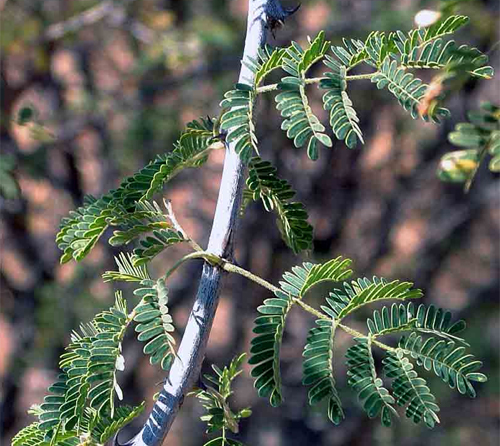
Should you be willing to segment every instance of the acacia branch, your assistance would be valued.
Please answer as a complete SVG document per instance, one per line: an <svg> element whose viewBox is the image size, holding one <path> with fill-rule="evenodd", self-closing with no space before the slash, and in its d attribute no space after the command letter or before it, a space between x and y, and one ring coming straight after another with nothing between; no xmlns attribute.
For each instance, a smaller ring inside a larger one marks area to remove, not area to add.
<svg viewBox="0 0 500 446"><path fill-rule="evenodd" d="M162 444L182 404L184 397L192 388L199 376L208 340L218 303L224 270L219 266L204 263L198 291L176 358L150 415L140 432L128 442L126 446L158 446ZM218 199L207 251L209 253L224 258L232 258L233 241L244 182L244 166L235 150L235 143L231 142L227 147ZM274 17L276 11L286 14L278 0L250 0L247 21L247 30L243 58L258 58L258 51L265 43L267 25L269 16ZM242 64L239 79L239 83L253 84L254 73ZM120 445L115 436L115 445Z"/></svg>

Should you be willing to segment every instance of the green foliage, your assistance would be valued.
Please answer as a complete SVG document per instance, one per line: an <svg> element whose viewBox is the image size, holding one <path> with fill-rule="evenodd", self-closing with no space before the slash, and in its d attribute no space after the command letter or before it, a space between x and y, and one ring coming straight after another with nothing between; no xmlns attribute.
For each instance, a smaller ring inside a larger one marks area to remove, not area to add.
<svg viewBox="0 0 500 446"><path fill-rule="evenodd" d="M44 442L44 436L45 438L44 432L39 429L39 423L36 422L24 428L15 435L12 440L12 446L49 446L50 442Z"/></svg>
<svg viewBox="0 0 500 446"><path fill-rule="evenodd" d="M342 41L344 46L332 46L331 49L332 52L341 63L343 65L346 67L346 72L360 63L368 59L368 54L365 49L365 43L362 41L353 39L349 40L344 38ZM329 55L326 59L330 60Z"/></svg>
<svg viewBox="0 0 500 446"><path fill-rule="evenodd" d="M312 386L308 392L309 404L313 405L327 398L328 403L327 416L336 425L340 424L341 420L345 417L339 395L336 386L334 375L333 363L334 337L337 325L331 321L327 321L319 319L315 323L319 326L311 328L309 332L303 354L304 358L303 365L303 377L302 384Z"/></svg>
<svg viewBox="0 0 500 446"><path fill-rule="evenodd" d="M236 84L235 89L225 93L225 98L220 104L224 109L229 108L221 117L221 129L228 131L226 138L226 143L235 142L235 151L245 163L248 163L254 151L258 154L258 141L255 132L255 127L253 121L253 104L255 100L255 91L251 86L244 84Z"/></svg>
<svg viewBox="0 0 500 446"><path fill-rule="evenodd" d="M141 405L134 407L124 405L124 406L117 407L113 416L96 417L98 416L94 413L87 429L94 441L100 444L104 444L109 441L119 432L121 428L128 424L142 413L145 407L144 401Z"/></svg>
<svg viewBox="0 0 500 446"><path fill-rule="evenodd" d="M370 418L380 416L383 426L391 426L393 416L398 416L393 403L403 406L407 405L406 415L417 423L422 420L431 428L439 421L436 414L439 409L425 381L416 374L411 363L403 355L409 355L427 370L432 370L448 384L471 397L476 396L471 381L484 382L487 376L478 372L482 365L473 355L465 353L466 342L457 336L465 327L465 321L451 322L452 314L432 305L415 307L413 303L395 303L373 312L373 318L367 318L368 334L363 334L343 325L343 319L365 305L383 300L405 300L423 297L420 289L412 289L412 283L395 280L390 282L382 278L347 280L351 276L350 261L339 257L323 264L314 265L306 263L285 273L279 289L275 290L275 298L267 299L258 310L261 315L255 321L254 332L257 336L252 341L250 364L255 366L251 373L256 379L255 384L260 396L269 397L271 405L276 406L282 402L280 367L280 352L286 318L294 303L317 317L316 326L310 329L303 355L303 384L310 387L308 395L311 406L323 400L328 400L327 416L335 424L339 424L344 416L334 374L335 333L339 328L354 336L356 344L347 350L348 383L357 393L364 409ZM327 305L321 305L322 313L304 303L302 298L314 286L324 281L344 281L342 287L334 290L325 298ZM388 378L394 378L392 395L378 376L372 351L373 345L382 348L389 353L384 361L384 369ZM402 336L396 349L378 341L379 336L409 331L409 336ZM429 337L425 341L421 334L444 338ZM456 348L457 341L463 345Z"/></svg>
<svg viewBox="0 0 500 446"><path fill-rule="evenodd" d="M382 380L378 377L372 352L371 337L365 338L355 338L356 344L349 348L346 354L348 370L347 374L349 378L348 383L358 394L358 398L362 403L365 411L370 418L374 418L380 415L382 424L387 427L390 427L392 423L392 416L399 416L393 406L395 402L395 400L384 386Z"/></svg>
<svg viewBox="0 0 500 446"><path fill-rule="evenodd" d="M68 388L68 377L66 373L62 373L57 376L57 381L48 388L48 392L52 393L44 398L44 403L40 406L40 410L37 415L40 421L38 428L43 431L45 430L52 429L59 424L61 415L61 407L65 402L65 395ZM87 342L87 350L91 347Z"/></svg>
<svg viewBox="0 0 500 446"><path fill-rule="evenodd" d="M247 187L244 197L244 201L243 206L245 207L250 200L261 200L267 212L275 211L277 215L277 223L285 242L295 253L312 248L313 234L313 228L307 221L308 215L302 203L289 201L295 196L295 192L287 181L279 178L277 175L277 169L269 162L256 157L252 159L249 165L249 176L246 183Z"/></svg>
<svg viewBox="0 0 500 446"><path fill-rule="evenodd" d="M257 88L270 73L282 67L282 60L286 53L286 49L282 48L273 48L266 44L264 47L259 49L258 54L259 55L258 60L251 58L243 62L254 74L254 86Z"/></svg>
<svg viewBox="0 0 500 446"><path fill-rule="evenodd" d="M232 382L241 372L241 367L245 358L246 354L244 353L232 359L229 366L224 367L222 370L213 364L212 367L216 376L208 375L204 375L204 378L216 386L215 388L208 385L203 388L199 388L189 394L197 397L207 412L200 419L207 423L207 433L212 433L218 431L222 431L222 436L209 441L204 444L212 446L217 445L223 446L244 445L240 442L226 438L226 429L236 434L239 432L239 419L250 417L251 411L248 407L235 412L231 408L227 400L233 393L231 389Z"/></svg>
<svg viewBox="0 0 500 446"><path fill-rule="evenodd" d="M164 215L159 205L155 202L150 203L145 201L136 203L136 210L121 217L115 218L113 222L113 226L119 226L123 229L114 231L112 236L109 240L109 244L113 246L121 246L126 245L140 236L158 229L170 229L172 225L167 221L168 217Z"/></svg>
<svg viewBox="0 0 500 446"><path fill-rule="evenodd" d="M405 300L423 297L420 289L411 289L413 284L409 282L403 282L396 280L389 282L383 278L373 277L373 281L363 277L350 283L344 283L343 289L336 289L328 295L331 297L325 299L329 306L322 306L323 311L331 317L331 318L341 320L364 305L377 301L389 299Z"/></svg>
<svg viewBox="0 0 500 446"><path fill-rule="evenodd" d="M221 147L217 138L213 136L212 121L206 120L199 122L191 122L176 144L173 151L165 155L161 155L137 173L123 181L119 188L111 191L99 199L88 197L84 206L70 213L69 217L61 220L61 228L56 238L57 245L64 252L60 262L65 263L73 258L78 261L83 259L91 250L109 226L125 226L125 233L119 232L111 241L116 244L126 243L134 237L147 230L157 227L157 222L145 221L138 221L144 219L143 208L135 206L137 202L149 199L182 170L189 167L199 167L206 161L209 151ZM163 234L168 238L171 234Z"/></svg>
<svg viewBox="0 0 500 446"><path fill-rule="evenodd" d="M364 144L362 133L358 124L359 122L356 112L352 106L352 102L347 94L347 84L346 79L347 67L338 63L336 60L327 55L324 63L333 71L325 73L326 79L322 80L319 87L328 90L323 96L324 108L330 112L330 124L335 135L340 140L344 140L347 147L352 148L356 147L358 139Z"/></svg>
<svg viewBox="0 0 500 446"><path fill-rule="evenodd" d="M150 279L149 274L145 265L134 266L133 261L133 255L121 252L115 259L118 269L118 271L108 271L102 275L104 282L113 281L138 282Z"/></svg>
<svg viewBox="0 0 500 446"><path fill-rule="evenodd" d="M61 429L47 432L39 423L35 422L21 430L12 440L12 446L74 446L85 444L89 446L96 445L102 445L109 441L123 427L143 412L145 404L143 403L137 407L125 406L118 407L113 415L98 415L98 412L91 408L87 407L82 416L82 421L79 432L74 430L67 430Z"/></svg>
<svg viewBox="0 0 500 446"><path fill-rule="evenodd" d="M416 330L423 333L436 335L451 340L457 341L467 345L464 340L456 335L465 329L465 321L461 320L451 324L452 315L449 311L437 308L433 305L427 306L421 303L416 309L412 302L405 304L392 304L390 308L385 306L380 310L374 310L372 319L368 318L367 323L369 331L373 338L397 332Z"/></svg>
<svg viewBox="0 0 500 446"><path fill-rule="evenodd" d="M378 89L388 87L389 91L396 97L403 108L411 114L412 118L416 119L420 115L418 108L427 90L427 86L419 79L412 74L407 72L404 68L398 66L397 61L387 56L384 60L379 72L372 77L372 82L376 83ZM449 116L449 110L437 106L432 116L424 115L424 119L430 119L434 122L439 123L441 119Z"/></svg>
<svg viewBox="0 0 500 446"><path fill-rule="evenodd" d="M275 89L282 90L276 95L277 108L284 119L282 127L297 148L307 144L307 155L314 160L318 158L318 141L329 148L333 142L309 105L306 90L307 84L318 83L327 90L323 97L324 108L330 112L330 124L337 139L344 141L349 148L354 148L363 138L355 108L347 93L347 82L356 79L371 79L379 89L387 87L400 103L413 117L438 122L449 115L449 111L436 103L433 90L407 70L411 68L436 68L447 71L449 78L462 71L476 77L491 78L494 69L484 65L488 58L478 50L465 45L457 46L454 41L444 42L443 37L453 33L468 21L465 16L451 16L425 29L416 29L407 33L399 31L391 33L372 32L365 41L343 39L343 46L331 47L334 57L326 55L329 45L322 30L306 50L294 42L287 48L272 49L269 45L261 49L257 60L250 59L243 62L256 76L252 85L237 84L234 89L226 93L221 105L225 110L220 119L220 130L211 119L190 122L171 153L162 155L100 199L89 198L85 205L63 220L56 241L64 253L60 261L81 260L88 254L109 226L120 226L109 242L114 245L126 244L143 234L154 231L154 236L142 242L144 246L138 251L139 263L145 263L165 247L182 240L163 221L148 218L141 206L178 173L186 167L197 167L205 163L210 149L224 147L219 138L219 131L227 132L226 142L235 142L235 149L245 163L249 163L253 153L258 153L258 142L255 131L253 108L257 93ZM296 253L310 245L310 227L306 224L304 211L300 203L288 204L290 215L300 214L298 232L305 231L297 238L284 218L280 218L283 234L288 244ZM458 182L478 164L477 154L469 150L448 155L442 175ZM314 64L322 59L331 70L323 78L311 79L306 77L308 71ZM260 86L266 76L281 67L287 74L275 87ZM376 71L365 75L347 76L348 70L361 63L365 63ZM499 170L500 162L496 152L497 144L493 144L493 159L489 166L493 170ZM459 164L467 167L451 167Z"/></svg>
<svg viewBox="0 0 500 446"><path fill-rule="evenodd" d="M365 51L367 55L367 59L366 60L367 64L375 68L380 69L387 57L393 57L395 54L395 48L393 40L393 33L387 34L383 32L374 31L367 37L365 44Z"/></svg>
<svg viewBox="0 0 500 446"><path fill-rule="evenodd" d="M287 137L293 140L295 147L299 148L307 144L307 153L310 159L314 160L318 158L317 141L328 147L332 147L332 142L329 136L324 133L325 128L314 114L309 104L305 90L306 80L305 75L310 67L324 56L328 48L329 42L325 40L324 32L320 32L314 41L312 41L308 49L304 50L295 42L286 50L286 54L283 58L282 67L290 75L283 78L278 86L283 92L276 96L277 107L284 119L281 128L286 131Z"/></svg>
<svg viewBox="0 0 500 446"><path fill-rule="evenodd" d="M238 272L275 293L258 307L249 359L259 396L269 398L272 407L282 403L280 356L286 320L294 304L315 316L315 326L310 329L303 352L303 384L308 387L308 400L311 405L326 401L328 418L337 425L345 418L333 371L336 330L342 330L354 337L356 343L346 351L348 384L354 389L369 418L381 416L382 425L391 426L395 403L406 408L406 416L433 428L439 421L437 404L425 380L417 375L410 358L464 395L476 397L472 382L486 382L486 376L478 371L483 364L465 349L470 346L458 335L465 327L465 321L451 322L451 313L436 307L397 302L374 311L366 335L343 324L345 318L367 305L385 300L403 301L422 297L422 292L407 281L362 278L348 282L352 274L351 260L338 257L320 264L304 263L283 274L280 289L213 254L202 251L179 226L168 205L166 215L151 198L184 168L202 166L212 149L226 147L226 142L234 142L236 152L250 169L243 204L261 199L267 212L274 211L285 243L296 253L312 248L313 231L303 204L291 201L295 192L270 163L252 155L259 152L254 121L254 104L258 94L279 90L275 101L283 119L282 128L297 148L307 145L307 154L312 161L318 158L317 142L331 148L333 142L309 105L305 86L316 83L324 90L323 101L334 135L351 149L364 142L355 108L347 93L348 81L370 79L380 89L387 87L412 117L439 122L450 113L440 105L444 80L464 75L482 78L492 78L493 69L485 65L488 58L475 48L442 39L468 22L465 16L451 16L425 29L394 33L372 32L365 41L343 39L343 45L331 47L333 57L327 54L329 45L322 30L305 50L294 42L287 48L262 47L257 58L242 62L254 73L253 85L239 84L226 93L219 125L209 118L191 122L171 152L160 156L100 199L88 197L84 205L64 219L56 241L64 253L60 262L84 259L110 226L116 228L108 243L116 247L139 241L132 255L122 253L116 258L117 270L104 273L104 281L138 282L134 295L141 300L129 314L120 292L116 296L115 305L75 331L60 363L61 373L41 405L31 410L39 419L15 436L13 446L103 444L143 411L144 405L115 407L115 392L121 401L123 393L117 382L117 372L125 367L121 350L125 332L132 321L151 363L168 372L176 355L173 320L169 312L166 279L152 280L146 265L170 245L187 241L196 251L175 264L171 271L190 258L201 258L228 271ZM491 154L490 170L500 172L500 108L486 103L479 112L469 114L470 123L458 124L449 141L466 149L444 156L440 173L443 179L470 183L484 155ZM201 419L207 422L209 432L222 431L222 435L205 445L242 445L238 441L226 438L226 431L238 432L240 419L251 415L249 408L234 412L228 404L232 382L240 372L244 353L222 369L213 367L217 377L205 376L216 387L205 387L194 392L208 412ZM306 304L303 297L314 287L322 282L343 282L326 296L320 311ZM392 395L379 378L372 350L374 346L388 351L382 365L386 376L392 380ZM438 69L443 71L430 88L408 70L413 69ZM306 78L311 67L321 59L330 70L321 78ZM278 84L261 86L265 78L279 68L288 73ZM396 348L380 342L382 336L404 332ZM349 76L350 69L364 63L374 72ZM10 177L13 165L0 170L0 188ZM27 124L34 116L22 109L18 121Z"/></svg>
<svg viewBox="0 0 500 446"><path fill-rule="evenodd" d="M255 366L250 374L256 378L255 385L260 397L269 397L272 406L279 406L283 400L281 389L280 362L280 351L286 318L295 300L300 300L316 284L326 281L340 281L350 276L352 272L349 268L352 261L339 257L323 264L314 265L310 263L305 263L301 266L294 267L291 272L284 273L283 277L284 281L280 282L281 289L275 291L275 298L266 299L263 305L256 310L262 315L255 319L255 325L253 332L257 335L251 342L252 346L250 350L251 356L249 363Z"/></svg>
<svg viewBox="0 0 500 446"><path fill-rule="evenodd" d="M250 358L248 363L255 366L252 370L251 375L256 378L255 386L258 390L259 397L269 397L270 403L273 407L279 406L283 400L281 389L280 363L279 358L284 328L285 321L289 311L293 304L291 295L280 292L276 293L276 298L266 299L263 306L258 307L257 311L263 315L256 318L254 322L255 326L253 331L257 336L251 341Z"/></svg>
<svg viewBox="0 0 500 446"><path fill-rule="evenodd" d="M476 173L481 163L487 155L492 156L488 166L491 172L500 172L500 107L487 102L482 104L480 110L468 112L469 122L456 124L454 131L448 135L449 141L456 146L464 148L464 150L450 152L443 156L438 171L439 178L444 181L465 183L465 190L469 191Z"/></svg>
<svg viewBox="0 0 500 446"><path fill-rule="evenodd" d="M471 69L468 71L471 76L489 79L492 77L493 71L492 67L483 65L488 61L488 56L484 55L476 48L472 48L467 45L458 46L453 40L449 41L445 44L443 39L439 38L423 45L420 53L413 51L403 64L403 67L410 68L425 68L442 69L449 66L453 67L457 65L467 63L471 65Z"/></svg>
<svg viewBox="0 0 500 446"><path fill-rule="evenodd" d="M451 321L452 316L451 312L440 308L437 308L433 305L428 306L421 304L415 309L412 302L407 305L408 312L410 316L416 318L415 328L420 332L436 335L442 337L468 345L462 338L456 336L456 334L465 330L466 324L464 320L458 320L452 324Z"/></svg>
<svg viewBox="0 0 500 446"><path fill-rule="evenodd" d="M442 20L440 20L424 30L425 29L419 29L418 32L421 43L424 44L445 35L455 33L459 29L469 22L469 18L465 16L457 15L452 15Z"/></svg>
<svg viewBox="0 0 500 446"><path fill-rule="evenodd" d="M412 419L416 424L423 420L429 428L433 428L440 421L437 415L439 411L439 407L435 402L435 398L431 393L425 380L417 375L410 361L399 351L394 353L389 351L383 361L385 375L389 378L393 378L392 387L394 397L399 406L407 406L406 411L406 416Z"/></svg>
<svg viewBox="0 0 500 446"><path fill-rule="evenodd" d="M218 149L223 147L215 133L216 131L211 118L189 122L185 131L175 145L173 151L156 159L161 162L157 172L154 165L151 171L146 168L139 172L134 190L138 190L142 192L147 187L146 191L143 196L136 199L149 199L181 171L187 168L194 168L199 167L207 161L210 150L214 149Z"/></svg>
<svg viewBox="0 0 500 446"><path fill-rule="evenodd" d="M35 422L18 432L12 440L12 446L51 446L51 439L46 437L45 432L40 429L39 423ZM80 439L71 433L68 438L68 434L63 434L65 435L58 434L54 443L58 446L76 446L80 444Z"/></svg>
<svg viewBox="0 0 500 446"><path fill-rule="evenodd" d="M100 424L103 428L101 434L105 431L106 426L110 426L107 432L110 436L113 425L118 430L124 418L129 420L139 414L140 409L123 409L115 410L114 393L121 400L123 396L116 377L116 372L124 369L124 360L121 354L121 345L127 327L131 320L127 312L125 300L117 292L114 306L98 315L90 322L81 326L80 333L74 332L71 337L71 342L61 357L60 365L62 372L55 383L48 389L51 394L45 397L43 402L34 412L39 420L27 431L22 431L37 444L37 437L49 442L52 437L54 444L65 444L70 445L75 443L63 443L68 439L83 434L92 434L94 428Z"/></svg>
<svg viewBox="0 0 500 446"><path fill-rule="evenodd" d="M400 31L391 34L390 39L401 58L401 62L404 67L417 68L438 68L434 65L445 61L445 57L440 58L439 54L450 56L452 52L447 50L440 54L443 41L442 37L454 33L470 20L464 16L451 15L443 20L439 20L431 26L427 28L421 28L415 29L406 34ZM451 43L450 50L454 47L454 43ZM443 63L439 68L447 64Z"/></svg>
<svg viewBox="0 0 500 446"><path fill-rule="evenodd" d="M172 323L173 321L168 309L168 291L163 278L156 281L146 279L140 282L141 288L134 290L134 295L140 297L141 301L134 311L134 321L138 323L135 330L138 334L138 340L146 343L143 350L144 354L149 355L151 364L160 364L163 370L169 370L175 356L175 340L171 334L175 329Z"/></svg>
<svg viewBox="0 0 500 446"><path fill-rule="evenodd" d="M369 333L373 339L379 336L398 332L411 330L416 327L417 320L409 311L407 305L393 303L390 308L385 306L380 310L374 310L372 319L368 318L367 323Z"/></svg>
<svg viewBox="0 0 500 446"><path fill-rule="evenodd" d="M412 357L416 359L418 365L422 366L427 370L431 370L452 388L456 388L461 394L465 394L473 398L477 395L470 381L483 382L487 380L486 376L478 371L482 366L482 362L476 360L472 354L466 354L464 345L457 347L454 341L439 340L433 337L430 337L424 340L421 336L414 332L407 336L403 336L399 342L399 347L404 351L410 353Z"/></svg>
<svg viewBox="0 0 500 446"><path fill-rule="evenodd" d="M151 236L148 236L138 242L140 247L134 250L134 256L132 260L134 265L143 265L147 263L164 250L175 244L187 241L182 233L172 228L167 229L162 229L154 230Z"/></svg>

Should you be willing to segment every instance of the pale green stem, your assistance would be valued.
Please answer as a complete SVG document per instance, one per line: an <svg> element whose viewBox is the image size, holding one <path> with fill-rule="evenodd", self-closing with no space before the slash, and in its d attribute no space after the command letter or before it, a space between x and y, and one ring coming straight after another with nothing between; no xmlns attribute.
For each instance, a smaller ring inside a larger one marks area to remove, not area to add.
<svg viewBox="0 0 500 446"><path fill-rule="evenodd" d="M320 319L331 320L331 318L312 307L310 306L300 299L296 298L292 298L292 300L300 306L306 311Z"/></svg>
<svg viewBox="0 0 500 446"><path fill-rule="evenodd" d="M184 257L169 270L165 276L168 277L179 266L186 261L195 258L203 258L210 263L214 265L218 265L225 271L238 274L256 283L274 293L282 291L279 288L262 278L254 274L215 255L205 252L195 252ZM306 311L319 319L328 320L332 320L330 317L307 304L301 299L292 296L292 301L301 307ZM354 337L368 338L368 336L360 332L342 324L338 321L333 321L343 330ZM372 338L372 343L385 350L394 352L398 349L396 349Z"/></svg>
<svg viewBox="0 0 500 446"><path fill-rule="evenodd" d="M339 322L338 327L339 327L347 333L355 337L365 338L367 339L371 336L368 336L358 331L351 328L340 323ZM395 352L398 350L396 349L376 340L371 337L371 342L376 345L382 349L393 352Z"/></svg>
<svg viewBox="0 0 500 446"><path fill-rule="evenodd" d="M482 147L479 153L479 155L478 160L474 169L467 180L464 187L464 191L465 193L469 193L471 187L475 177L478 171L480 166L484 159L488 151L489 145L491 141L490 137L490 141Z"/></svg>
<svg viewBox="0 0 500 446"><path fill-rule="evenodd" d="M346 76L345 80L347 81L364 80L369 80L373 78L374 76L378 74L378 72L373 72L375 73L372 73L357 75Z"/></svg>
<svg viewBox="0 0 500 446"><path fill-rule="evenodd" d="M222 261L222 267L225 271L235 273L247 278L260 285L265 288L274 293L280 291L280 289L272 284L268 282L260 277L255 275L249 271L221 259Z"/></svg>
<svg viewBox="0 0 500 446"><path fill-rule="evenodd" d="M181 233L186 240L195 251L201 252L204 250L200 246L196 241L189 237L182 227L178 222L173 211L171 200L164 199L164 204L167 211L168 217L171 221L173 226L177 231Z"/></svg>
<svg viewBox="0 0 500 446"><path fill-rule="evenodd" d="M276 83L277 84L272 84L260 87L259 86L256 90L256 94L259 94L273 91L278 90L278 84Z"/></svg>
<svg viewBox="0 0 500 446"><path fill-rule="evenodd" d="M326 79L328 79L325 77L319 77L315 78L311 78L305 79L305 84L313 84L321 82L321 80Z"/></svg>
<svg viewBox="0 0 500 446"><path fill-rule="evenodd" d="M220 258L214 255L204 251L197 251L186 255L178 261L167 271L163 277L165 281L184 263L189 260L194 259L203 259L212 264L220 264L221 260Z"/></svg>
<svg viewBox="0 0 500 446"><path fill-rule="evenodd" d="M357 75L346 76L345 79L346 81L365 80L369 80L379 73L377 72L372 73ZM263 86L256 89L256 94L259 94L278 90L278 83L272 84ZM310 78L304 80L306 85L312 84L316 84L327 78L325 77L317 77L315 78Z"/></svg>

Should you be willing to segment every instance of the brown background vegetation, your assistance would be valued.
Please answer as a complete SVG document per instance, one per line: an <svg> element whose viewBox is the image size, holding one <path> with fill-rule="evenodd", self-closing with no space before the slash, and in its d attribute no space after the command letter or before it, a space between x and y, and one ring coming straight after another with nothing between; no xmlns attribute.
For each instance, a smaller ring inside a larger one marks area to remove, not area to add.
<svg viewBox="0 0 500 446"><path fill-rule="evenodd" d="M113 268L114 249L101 242L84 262L59 265L59 252L54 241L60 219L81 204L85 194L100 195L160 153L170 150L184 123L199 116L218 115L218 101L237 79L245 28L246 0L124 0L120 2L76 0L1 0L0 4L1 34L1 153L12 157L19 193L0 200L1 291L0 338L0 437L4 442L31 420L25 413L31 404L40 402L57 373L57 362L72 329L112 303L113 287L100 279L102 271ZM308 210L315 229L315 262L342 254L353 259L358 276L380 275L410 280L425 291L424 302L446 307L468 320L468 337L491 380L479 388L476 401L461 397L429 375L429 383L440 401L442 424L431 432L402 418L393 430L380 427L378 420L367 420L346 382L343 353L350 339L340 337L336 366L348 419L336 428L318 411L307 406L306 390L302 387L300 354L312 319L292 311L282 352L285 405L277 411L257 397L247 372L237 382L236 406L252 406L255 415L242 423L241 441L251 445L464 445L497 445L499 441L499 236L498 178L482 168L468 196L459 186L441 183L435 174L440 156L451 149L445 135L483 100L499 100L498 80L467 83L449 104L453 117L439 127L410 119L388 92L379 92L369 81L350 85L350 94L360 117L367 144L353 151L338 142L332 150L321 150L319 162L312 162L279 131L280 119L272 97L262 99L257 124L263 158L270 159L293 185ZM410 29L415 13L423 7L437 7L439 2L363 0L307 1L272 43L285 46L292 38L302 43L322 29L335 44L342 36L363 38L372 30ZM268 294L250 283L234 277L227 279L208 349L206 363L226 364L235 353L248 350L255 309ZM241 264L276 284L283 272L306 258L294 257L282 242L272 215L253 204L239 226L236 257ZM224 153L213 153L204 169L181 173L166 191L184 228L202 244L206 244L218 190ZM472 23L456 37L490 53L490 62L499 73L498 26L498 1L465 1L458 12L470 15ZM141 347L129 336L125 346L126 368L120 379L129 404L151 399L163 377L141 354ZM189 313L201 267L196 263L185 266L171 281L173 316L181 334ZM168 445L200 445L204 438L200 406L188 399L168 439ZM18 110L30 104L37 110L35 122L20 127L15 121ZM183 251L174 247L153 263L157 273L166 269ZM311 107L326 121L319 91L312 90ZM319 303L319 292L310 301Z"/></svg>

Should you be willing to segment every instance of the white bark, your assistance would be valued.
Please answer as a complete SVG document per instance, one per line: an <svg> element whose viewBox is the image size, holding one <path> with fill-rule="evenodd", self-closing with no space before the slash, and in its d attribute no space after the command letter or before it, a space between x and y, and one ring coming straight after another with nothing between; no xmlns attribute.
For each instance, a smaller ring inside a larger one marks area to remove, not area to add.
<svg viewBox="0 0 500 446"><path fill-rule="evenodd" d="M223 271L219 268L205 264L203 270L196 299L178 351L178 356L175 360L158 399L147 421L141 431L126 444L137 446L158 446L162 444L178 412L184 398L198 379L215 313L218 303ZM207 251L222 257L232 256L232 241L242 194L244 175L244 167L234 149L235 144L231 143L227 149L216 210ZM265 43L267 17L266 12L272 3L277 3L277 0L249 0L249 6L246 38L243 59L249 57L258 58L258 49ZM253 74L246 66L242 65L239 78L240 83L253 84Z"/></svg>

